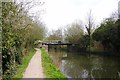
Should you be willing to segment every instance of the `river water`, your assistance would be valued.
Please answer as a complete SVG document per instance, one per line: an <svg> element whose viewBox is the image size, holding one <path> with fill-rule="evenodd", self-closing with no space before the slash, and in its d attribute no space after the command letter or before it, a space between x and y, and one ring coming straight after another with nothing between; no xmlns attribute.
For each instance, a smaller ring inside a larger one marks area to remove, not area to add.
<svg viewBox="0 0 120 80"><path fill-rule="evenodd" d="M49 52L49 53L51 57L52 58L55 65L64 73L66 77L71 78L94 78L92 79L99 78L120 78L120 57L115 57L111 56L111 57L106 56L94 55L89 55L81 52L77 53L73 52L57 51L52 51L54 50L50 51Z"/></svg>

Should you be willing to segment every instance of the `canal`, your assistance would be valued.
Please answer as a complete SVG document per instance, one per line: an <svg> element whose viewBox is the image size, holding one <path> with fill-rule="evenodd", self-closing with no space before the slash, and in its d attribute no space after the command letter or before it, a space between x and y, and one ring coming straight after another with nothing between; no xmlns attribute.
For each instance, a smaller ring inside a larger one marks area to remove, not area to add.
<svg viewBox="0 0 120 80"><path fill-rule="evenodd" d="M90 55L80 52L79 53L73 52L58 51L50 50L49 52L50 56L53 60L54 64L64 73L66 77L71 78L120 78L120 57L106 56L94 55Z"/></svg>

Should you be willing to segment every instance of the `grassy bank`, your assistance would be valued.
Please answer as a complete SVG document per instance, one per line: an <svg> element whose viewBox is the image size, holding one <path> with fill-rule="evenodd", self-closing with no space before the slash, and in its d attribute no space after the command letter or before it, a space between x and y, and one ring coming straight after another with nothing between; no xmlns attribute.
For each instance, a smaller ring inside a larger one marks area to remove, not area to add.
<svg viewBox="0 0 120 80"><path fill-rule="evenodd" d="M23 77L23 73L24 73L31 59L35 53L35 50L34 49L30 51L29 55L24 57L22 61L22 64L20 65L18 65L17 72L15 76L13 77L16 78L22 78Z"/></svg>
<svg viewBox="0 0 120 80"><path fill-rule="evenodd" d="M45 74L47 78L56 78L61 79L62 78L66 79L66 78L62 72L54 65L52 60L48 54L46 53L45 49L41 49L42 55L42 65L44 70L44 74Z"/></svg>

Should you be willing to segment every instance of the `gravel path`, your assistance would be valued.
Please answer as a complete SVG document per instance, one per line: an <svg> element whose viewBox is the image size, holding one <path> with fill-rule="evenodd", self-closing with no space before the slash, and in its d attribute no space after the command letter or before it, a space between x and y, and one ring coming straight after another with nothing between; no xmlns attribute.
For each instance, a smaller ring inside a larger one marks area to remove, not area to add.
<svg viewBox="0 0 120 80"><path fill-rule="evenodd" d="M41 58L41 50L36 48L36 52L35 55L34 55L29 63L29 64L23 76L23 78L44 78L43 69L42 70L42 65L41 61L42 63Z"/></svg>

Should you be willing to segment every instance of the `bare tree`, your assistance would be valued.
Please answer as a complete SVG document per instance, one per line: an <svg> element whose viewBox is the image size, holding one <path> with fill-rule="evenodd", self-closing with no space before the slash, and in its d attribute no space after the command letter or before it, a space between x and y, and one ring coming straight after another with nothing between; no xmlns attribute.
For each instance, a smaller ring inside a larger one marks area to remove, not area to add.
<svg viewBox="0 0 120 80"><path fill-rule="evenodd" d="M87 34L89 38L89 45L88 48L89 46L89 50L90 52L91 40L91 36L94 30L94 25L95 27L94 21L91 10L90 11L88 15L88 21L86 26L85 24L85 26L87 33Z"/></svg>

